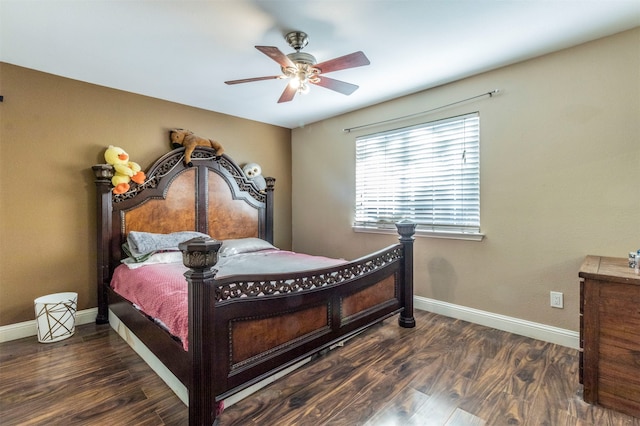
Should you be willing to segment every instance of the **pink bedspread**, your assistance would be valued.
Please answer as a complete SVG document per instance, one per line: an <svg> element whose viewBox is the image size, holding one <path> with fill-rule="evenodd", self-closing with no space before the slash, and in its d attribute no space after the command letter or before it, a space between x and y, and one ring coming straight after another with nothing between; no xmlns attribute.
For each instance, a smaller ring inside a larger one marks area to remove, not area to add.
<svg viewBox="0 0 640 426"><path fill-rule="evenodd" d="M185 350L188 350L188 290L184 273L188 270L182 263L153 264L130 270L126 265L120 265L115 269L111 284L113 290L137 306L141 311L157 320L173 335L179 338ZM288 251L269 250L255 253L242 254L220 259L217 266L219 276L262 273L278 273L309 270L334 266L345 262L344 260L293 253Z"/></svg>

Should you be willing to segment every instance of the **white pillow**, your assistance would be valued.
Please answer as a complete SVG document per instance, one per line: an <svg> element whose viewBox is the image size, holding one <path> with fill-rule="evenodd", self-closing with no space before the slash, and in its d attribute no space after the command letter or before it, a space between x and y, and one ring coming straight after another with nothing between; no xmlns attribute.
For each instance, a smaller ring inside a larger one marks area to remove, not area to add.
<svg viewBox="0 0 640 426"><path fill-rule="evenodd" d="M227 257L239 254L272 249L278 249L268 242L259 238L251 237L249 238L233 239L223 240L222 245L219 251L219 256Z"/></svg>
<svg viewBox="0 0 640 426"><path fill-rule="evenodd" d="M167 251L154 254L144 261L140 262L136 262L134 258L130 257L123 259L121 262L126 265L130 269L135 269L147 265L169 263L182 263L182 251Z"/></svg>

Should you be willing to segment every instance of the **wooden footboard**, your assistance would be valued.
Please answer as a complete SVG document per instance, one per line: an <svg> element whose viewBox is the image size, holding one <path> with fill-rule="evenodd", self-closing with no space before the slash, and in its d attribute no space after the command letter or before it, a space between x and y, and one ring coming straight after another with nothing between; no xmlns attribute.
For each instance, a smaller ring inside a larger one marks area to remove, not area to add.
<svg viewBox="0 0 640 426"><path fill-rule="evenodd" d="M237 276L215 279L215 263L220 244L213 240L196 239L182 244L185 263L191 270L186 274L189 285L189 337L192 368L189 407L190 425L214 424L216 413L216 403L237 392L315 353L331 346L396 313L400 313L399 324L404 327L414 327L412 296L412 245L415 226L411 224L399 224L398 229L401 234L401 243L352 262L316 272L262 276Z"/></svg>

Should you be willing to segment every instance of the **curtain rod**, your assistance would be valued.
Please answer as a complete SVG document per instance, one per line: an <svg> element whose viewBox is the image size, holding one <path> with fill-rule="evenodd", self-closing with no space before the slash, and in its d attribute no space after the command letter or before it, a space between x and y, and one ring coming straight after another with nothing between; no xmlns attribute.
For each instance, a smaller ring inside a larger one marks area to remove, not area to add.
<svg viewBox="0 0 640 426"><path fill-rule="evenodd" d="M466 102L478 98L482 97L487 96L491 97L496 94L499 93L499 89L494 89L494 90L478 95L465 99L444 105L424 111L412 114L381 121L343 129L343 132L348 133L354 130L387 123L401 120L406 119L425 114L441 109L461 103Z"/></svg>

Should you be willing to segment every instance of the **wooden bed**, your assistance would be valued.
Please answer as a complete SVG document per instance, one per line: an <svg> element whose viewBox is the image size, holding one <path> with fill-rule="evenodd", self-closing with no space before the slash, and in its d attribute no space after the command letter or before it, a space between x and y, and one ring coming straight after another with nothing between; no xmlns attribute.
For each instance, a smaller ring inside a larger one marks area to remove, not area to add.
<svg viewBox="0 0 640 426"><path fill-rule="evenodd" d="M411 223L398 223L399 243L357 260L326 269L286 274L229 276L217 280L215 265L220 244L218 240L257 237L273 243L273 195L275 179L266 177L267 187L261 191L227 155L217 157L211 148L197 148L192 156L193 168L183 165L184 148L165 154L148 169L146 182L118 195L113 194L111 185L112 167L107 164L92 166L96 177L98 222L97 245L98 323L107 323L110 309L189 390L189 425L214 425L222 400L397 313L401 327L414 327L413 306L413 237L415 225ZM178 341L110 288L110 282L114 269L125 256L121 247L130 231L165 233L181 231L198 231L210 235L213 239L195 239L181 245L189 294L189 348L186 352Z"/></svg>

